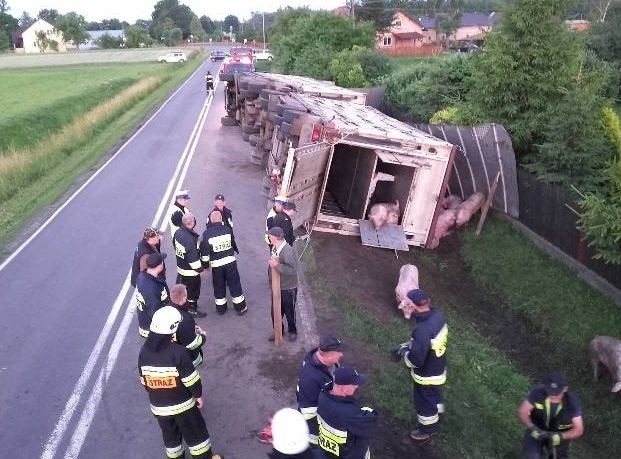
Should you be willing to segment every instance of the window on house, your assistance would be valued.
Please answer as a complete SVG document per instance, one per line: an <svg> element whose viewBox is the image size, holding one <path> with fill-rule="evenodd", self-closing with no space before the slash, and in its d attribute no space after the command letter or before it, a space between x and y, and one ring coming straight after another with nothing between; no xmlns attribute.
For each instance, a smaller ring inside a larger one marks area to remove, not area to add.
<svg viewBox="0 0 621 459"><path fill-rule="evenodd" d="M393 24L394 27L397 28L401 27L402 25L402 24L401 20L395 20Z"/></svg>
<svg viewBox="0 0 621 459"><path fill-rule="evenodd" d="M383 45L386 46L391 46L392 44L392 37L389 36L385 36L383 39Z"/></svg>

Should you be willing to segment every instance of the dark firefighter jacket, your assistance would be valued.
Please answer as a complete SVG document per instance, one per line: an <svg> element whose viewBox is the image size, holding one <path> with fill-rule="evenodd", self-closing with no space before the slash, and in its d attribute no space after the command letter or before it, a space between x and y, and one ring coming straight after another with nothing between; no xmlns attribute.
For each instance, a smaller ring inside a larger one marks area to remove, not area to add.
<svg viewBox="0 0 621 459"><path fill-rule="evenodd" d="M182 226L182 218L184 214L189 212L188 208L181 205L176 200L171 207L169 213L169 220L171 231L171 236L174 238L175 233L178 228Z"/></svg>
<svg viewBox="0 0 621 459"><path fill-rule="evenodd" d="M176 232L173 239L173 243L176 256L178 275L189 277L198 276L203 269L200 260L200 253L198 247L198 241L199 235L194 231L182 225Z"/></svg>
<svg viewBox="0 0 621 459"><path fill-rule="evenodd" d="M404 362L411 370L411 374L415 383L422 385L443 385L446 380L446 352L448 337L448 328L444 317L441 312L433 307L430 311L415 315L416 324L412 333L409 352L405 356Z"/></svg>
<svg viewBox="0 0 621 459"><path fill-rule="evenodd" d="M333 395L328 392L321 392L319 398L317 416L319 427L319 445L329 458L337 457L343 459L366 459L371 439L376 435L378 416L374 410L366 407L361 408L353 396L339 396Z"/></svg>
<svg viewBox="0 0 621 459"><path fill-rule="evenodd" d="M236 261L234 253L234 240L232 231L228 226L221 222L210 222L203 233L201 243L201 261L204 267L208 267L215 268L227 265Z"/></svg>
<svg viewBox="0 0 621 459"><path fill-rule="evenodd" d="M155 248L148 244L145 239L141 239L136 248L134 254L132 265L132 271L131 275L130 282L133 287L136 287L136 281L138 274L141 270L141 261L143 257L147 256L152 253L160 253L160 244L158 243ZM165 266L163 270L158 277L165 281Z"/></svg>
<svg viewBox="0 0 621 459"><path fill-rule="evenodd" d="M546 431L557 432L567 431L573 427L572 419L581 416L581 406L577 397L568 392L565 393L560 404L551 404L545 390L544 385L539 385L534 387L527 397L527 399L534 407L530 416L534 425L541 429Z"/></svg>
<svg viewBox="0 0 621 459"><path fill-rule="evenodd" d="M171 335L163 335L151 333L139 352L138 365L140 380L148 393L153 414L157 416L170 416L180 414L195 406L195 399L202 396L202 386L200 376L192 363L190 355L187 349L180 345L171 341Z"/></svg>
<svg viewBox="0 0 621 459"><path fill-rule="evenodd" d="M137 311L139 326L139 334L146 338L149 334L149 329L153 315L157 310L169 303L169 291L165 281L158 277L153 276L144 270L138 274L136 284L136 291L135 295L137 304Z"/></svg>
<svg viewBox="0 0 621 459"><path fill-rule="evenodd" d="M307 422L309 430L309 436L311 443L317 444L318 440L318 426L316 417L319 394L323 391L331 391L333 383L333 375L328 367L321 363L316 357L317 347L308 352L304 359L302 368L299 375L297 390L297 396L298 408Z"/></svg>
<svg viewBox="0 0 621 459"><path fill-rule="evenodd" d="M203 360L202 346L205 342L206 336L197 332L195 327L196 325L194 318L189 313L186 307L181 307L177 305L173 305L181 312L182 319L175 334L175 341L189 350L194 367L197 368L202 364Z"/></svg>

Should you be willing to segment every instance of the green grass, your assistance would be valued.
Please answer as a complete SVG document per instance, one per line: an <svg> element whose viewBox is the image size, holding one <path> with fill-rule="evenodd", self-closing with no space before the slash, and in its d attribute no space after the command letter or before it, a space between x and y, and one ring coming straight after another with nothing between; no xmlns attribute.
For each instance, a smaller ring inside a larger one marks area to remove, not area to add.
<svg viewBox="0 0 621 459"><path fill-rule="evenodd" d="M460 235L463 245L433 252L416 249L400 256L399 264L414 263L419 267L422 285L432 293L435 303L446 315L449 326L448 376L445 392L448 411L442 418L443 432L436 442L445 457L507 458L518 457L523 430L516 419L515 410L535 380L558 368L566 373L571 389L583 402L586 435L572 445L572 457L584 458L617 457L620 450L621 407L608 393L613 383L607 373L599 383L593 384L587 349L589 340L600 333L619 337L621 327L621 311L612 301L587 285L563 266L540 251L506 221L490 217L480 238L475 236L473 228L466 228ZM409 338L409 325L399 318L381 318L370 313L366 304L358 304L352 299L349 285L368 285L369 290L379 288L372 277L354 284L354 276L364 275L364 269L353 273L345 270L338 282L325 276L319 268L321 261L314 259L316 249L308 252L305 267L313 295L342 319L346 337L364 343L365 360L373 362L372 379L365 393L383 413L396 421L404 430L414 425L414 411L411 405L411 379L405 367L387 361L387 351ZM369 261L360 256L349 264L359 265ZM359 354L347 358L356 362ZM521 342L523 346L517 349L511 347Z"/></svg>
<svg viewBox="0 0 621 459"><path fill-rule="evenodd" d="M98 162L100 158L124 136L165 97L200 65L203 55L198 56L182 66L167 66L161 70L166 73L159 85L150 92L139 97L128 101L118 110L114 112L85 136L83 135L70 144L46 151L43 159L46 166L41 170L41 164L33 164L34 172L27 174L29 180L23 180L20 186L21 192L19 200L3 200L0 215L0 245L4 246L7 240L17 232L24 222L45 207L55 202L71 185L76 177ZM12 178L1 180L2 187L9 186Z"/></svg>

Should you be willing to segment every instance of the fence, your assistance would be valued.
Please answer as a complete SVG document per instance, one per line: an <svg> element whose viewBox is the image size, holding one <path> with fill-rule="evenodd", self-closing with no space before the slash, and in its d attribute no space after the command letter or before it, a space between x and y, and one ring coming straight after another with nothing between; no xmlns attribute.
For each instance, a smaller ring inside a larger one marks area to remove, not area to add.
<svg viewBox="0 0 621 459"><path fill-rule="evenodd" d="M594 252L588 245L581 232L577 229L578 217L575 211L580 210L576 194L561 187L540 182L531 174L518 168L518 185L519 193L520 221L555 246L607 280L617 288L621 288L621 266L606 264L593 258Z"/></svg>
<svg viewBox="0 0 621 459"><path fill-rule="evenodd" d="M378 51L384 54L395 57L414 56L437 56L441 54L444 50L442 46L430 45L425 45L421 47L413 47L391 48L378 48Z"/></svg>

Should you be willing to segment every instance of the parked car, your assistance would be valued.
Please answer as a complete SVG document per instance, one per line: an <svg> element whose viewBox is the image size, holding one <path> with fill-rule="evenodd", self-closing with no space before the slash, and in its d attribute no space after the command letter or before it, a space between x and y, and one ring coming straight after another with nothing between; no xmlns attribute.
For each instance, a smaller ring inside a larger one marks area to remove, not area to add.
<svg viewBox="0 0 621 459"><path fill-rule="evenodd" d="M184 63L187 59L185 53L181 52L172 52L165 55L161 56L158 57L158 61L161 63Z"/></svg>
<svg viewBox="0 0 621 459"><path fill-rule="evenodd" d="M223 61L226 57L230 57L230 54L224 51L220 50L215 50L210 53L210 58L212 62L221 61Z"/></svg>
<svg viewBox="0 0 621 459"><path fill-rule="evenodd" d="M268 49L256 49L254 50L253 51L253 55L255 59L259 61L262 60L267 60L271 61L273 59L273 55L272 55L270 50Z"/></svg>

